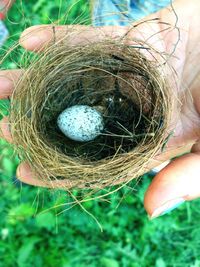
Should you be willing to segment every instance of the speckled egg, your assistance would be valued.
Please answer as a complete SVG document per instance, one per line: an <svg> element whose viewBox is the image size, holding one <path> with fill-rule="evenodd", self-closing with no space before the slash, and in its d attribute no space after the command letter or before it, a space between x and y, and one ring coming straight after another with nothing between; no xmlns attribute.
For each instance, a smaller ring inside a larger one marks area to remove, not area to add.
<svg viewBox="0 0 200 267"><path fill-rule="evenodd" d="M65 136L75 141L84 142L93 140L98 136L99 136L102 131L104 128L103 115L102 117L101 113L94 108L86 105L75 105L66 109L58 116L57 120L57 124L59 128Z"/></svg>

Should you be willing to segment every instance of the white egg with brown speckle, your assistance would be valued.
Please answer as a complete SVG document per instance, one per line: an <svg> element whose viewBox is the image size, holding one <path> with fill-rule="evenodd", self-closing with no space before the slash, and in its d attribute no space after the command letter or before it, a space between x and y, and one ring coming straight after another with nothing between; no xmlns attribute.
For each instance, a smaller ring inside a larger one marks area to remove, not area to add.
<svg viewBox="0 0 200 267"><path fill-rule="evenodd" d="M67 137L75 141L84 142L93 140L100 135L104 128L103 115L102 117L101 113L94 108L86 105L75 105L65 109L58 117L57 120L57 124L62 133Z"/></svg>

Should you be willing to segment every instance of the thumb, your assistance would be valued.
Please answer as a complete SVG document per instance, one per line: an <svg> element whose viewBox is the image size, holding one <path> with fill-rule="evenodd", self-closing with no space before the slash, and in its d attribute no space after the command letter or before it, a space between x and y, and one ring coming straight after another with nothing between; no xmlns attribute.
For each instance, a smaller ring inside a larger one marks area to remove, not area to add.
<svg viewBox="0 0 200 267"><path fill-rule="evenodd" d="M195 148L188 154L174 160L170 163L162 170L158 173L149 187L146 192L144 200L144 205L147 212L152 219L165 214L172 210L187 200L191 200L200 197L200 154L198 151L192 152L197 149Z"/></svg>

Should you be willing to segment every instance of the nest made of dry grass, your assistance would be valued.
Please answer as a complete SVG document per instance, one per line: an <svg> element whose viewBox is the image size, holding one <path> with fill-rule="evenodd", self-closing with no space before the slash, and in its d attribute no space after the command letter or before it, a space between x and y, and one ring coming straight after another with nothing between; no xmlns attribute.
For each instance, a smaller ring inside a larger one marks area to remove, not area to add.
<svg viewBox="0 0 200 267"><path fill-rule="evenodd" d="M123 44L118 41L105 40L97 43L93 42L83 45L70 46L65 42L61 42L45 49L31 64L25 71L23 76L17 84L11 99L11 108L10 112L11 132L17 152L23 160L28 160L37 179L51 180L60 179L65 180L66 188L76 187L81 188L101 188L112 185L126 182L146 172L146 167L151 159L159 152L165 141L166 137L171 108L169 87L162 73L159 64L156 60L148 60L140 50L141 44L139 46ZM107 126L105 131L93 141L81 143L70 140L60 132L56 124L57 116L66 108L78 104L83 104L95 107L102 112ZM149 47L147 52L156 53Z"/></svg>

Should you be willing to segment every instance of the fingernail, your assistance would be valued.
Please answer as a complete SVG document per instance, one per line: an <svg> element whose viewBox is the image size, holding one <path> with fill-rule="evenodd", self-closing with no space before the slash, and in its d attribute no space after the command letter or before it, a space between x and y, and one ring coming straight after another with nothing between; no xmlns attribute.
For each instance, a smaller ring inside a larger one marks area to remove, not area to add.
<svg viewBox="0 0 200 267"><path fill-rule="evenodd" d="M185 202L185 199L181 197L179 198L178 198L168 201L165 203L160 207L155 210L152 214L152 215L149 216L149 219L153 219L163 215L167 214L178 207Z"/></svg>

